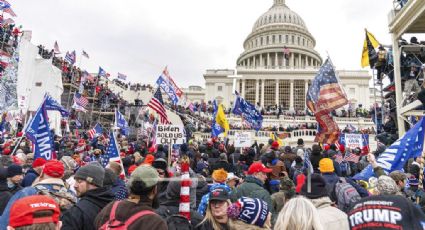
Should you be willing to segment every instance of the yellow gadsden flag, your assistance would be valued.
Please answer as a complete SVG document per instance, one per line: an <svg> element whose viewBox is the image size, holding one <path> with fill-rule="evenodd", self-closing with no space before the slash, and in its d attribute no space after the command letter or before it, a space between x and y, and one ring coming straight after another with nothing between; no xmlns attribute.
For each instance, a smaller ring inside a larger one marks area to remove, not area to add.
<svg viewBox="0 0 425 230"><path fill-rule="evenodd" d="M379 45L379 43L374 36L374 35L369 32L365 29L366 35L366 36L363 47L362 54L361 64L362 68L369 66L373 68L378 59L377 54L375 50Z"/></svg>
<svg viewBox="0 0 425 230"><path fill-rule="evenodd" d="M224 111L223 106L221 103L218 107L217 113L216 116L216 124L217 124L224 129L224 136L227 136L227 134L230 128L229 129L229 124L227 120Z"/></svg>

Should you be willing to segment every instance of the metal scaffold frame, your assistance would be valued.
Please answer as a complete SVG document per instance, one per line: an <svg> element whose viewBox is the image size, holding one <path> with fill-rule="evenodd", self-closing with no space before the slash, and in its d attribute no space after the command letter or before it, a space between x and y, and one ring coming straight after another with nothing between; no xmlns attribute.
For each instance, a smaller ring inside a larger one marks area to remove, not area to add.
<svg viewBox="0 0 425 230"><path fill-rule="evenodd" d="M389 31L392 37L393 54L394 62L394 75L397 111L397 122L399 134L399 137L403 136L406 132L405 121L409 119L406 119L406 116L424 116L424 110L416 110L414 109L423 104L418 100L409 103L405 105L403 103L404 101L402 87L400 55L401 55L406 46L399 47L399 41L403 35L407 33L412 34L425 33L425 0L409 0L401 9L397 7L389 13ZM400 2L396 0L393 2Z"/></svg>

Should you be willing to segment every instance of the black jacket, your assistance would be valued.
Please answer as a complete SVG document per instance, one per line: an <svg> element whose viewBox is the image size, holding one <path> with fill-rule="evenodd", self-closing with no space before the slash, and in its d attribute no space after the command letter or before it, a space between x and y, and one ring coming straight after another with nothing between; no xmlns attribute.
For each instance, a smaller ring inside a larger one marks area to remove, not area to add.
<svg viewBox="0 0 425 230"><path fill-rule="evenodd" d="M7 170L2 168L0 170L0 216L1 216L11 197L12 197L12 193L10 192L9 191L7 184Z"/></svg>
<svg viewBox="0 0 425 230"><path fill-rule="evenodd" d="M70 229L89 230L95 230L94 222L96 217L105 206L109 203L114 200L114 195L105 187L87 191L81 198L75 206L66 211L62 217L62 221L63 225L61 229L64 230Z"/></svg>
<svg viewBox="0 0 425 230"><path fill-rule="evenodd" d="M156 211L156 213L162 217L165 221L169 216L179 214L179 201L166 200L168 201L163 202ZM194 228L201 222L203 218L198 212L191 210L190 213L192 227Z"/></svg>
<svg viewBox="0 0 425 230"><path fill-rule="evenodd" d="M21 187L27 187L32 185L32 184L39 175L33 168L29 168L25 176L22 181L21 185L23 186Z"/></svg>

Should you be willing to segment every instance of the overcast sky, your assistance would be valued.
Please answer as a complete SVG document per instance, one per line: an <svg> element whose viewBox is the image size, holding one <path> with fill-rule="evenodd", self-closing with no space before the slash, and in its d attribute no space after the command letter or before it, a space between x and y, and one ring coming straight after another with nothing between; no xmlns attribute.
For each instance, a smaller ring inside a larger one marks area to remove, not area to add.
<svg viewBox="0 0 425 230"><path fill-rule="evenodd" d="M58 41L60 49L64 53L68 50L75 50L80 54L83 49L90 55L90 59L82 59L81 66L91 72L97 72L98 66L101 66L114 77L120 72L126 74L131 82L153 83L166 65L178 85L185 87L192 85L204 85L203 75L207 69L227 68L231 69L235 68L237 58L243 50L242 44L257 19L272 6L274 0L114 0L9 0L15 12L18 16L15 20L26 30L32 30L34 44L43 44L49 48L53 48L54 40ZM286 0L286 4L303 18L309 30L316 40L316 50L325 58L329 54L337 69L360 69L361 52L364 39L364 28L368 28L382 44L390 44L391 38L389 33L387 16L392 6L392 0Z"/></svg>

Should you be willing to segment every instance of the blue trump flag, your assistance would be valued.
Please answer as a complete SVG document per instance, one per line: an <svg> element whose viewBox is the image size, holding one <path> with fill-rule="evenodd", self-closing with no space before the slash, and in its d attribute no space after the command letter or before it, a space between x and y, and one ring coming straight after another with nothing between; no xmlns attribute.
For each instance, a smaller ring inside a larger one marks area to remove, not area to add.
<svg viewBox="0 0 425 230"><path fill-rule="evenodd" d="M109 157L109 161L113 161L115 162L120 161L120 156L116 139L113 132L111 131L109 135L109 145L107 149L106 155Z"/></svg>
<svg viewBox="0 0 425 230"><path fill-rule="evenodd" d="M179 98L174 88L170 82L165 80L162 75L160 76L159 76L156 82L168 96L174 105L177 105L179 100Z"/></svg>
<svg viewBox="0 0 425 230"><path fill-rule="evenodd" d="M124 116L117 110L116 111L115 115L115 119L116 127L117 127L121 129L121 134L127 136L129 135L129 129L127 121L126 121Z"/></svg>
<svg viewBox="0 0 425 230"><path fill-rule="evenodd" d="M425 122L423 117L419 122L414 125L404 136L399 139L389 147L377 158L377 163L387 174L395 170L401 170L407 161L411 158L420 156L423 149L424 138L425 132ZM357 180L366 180L374 175L374 173L371 165L369 165L359 173L352 177Z"/></svg>
<svg viewBox="0 0 425 230"><path fill-rule="evenodd" d="M212 127L212 137L216 137L225 131L220 125L216 123L216 117L218 109L218 106L216 100L214 100L213 103L213 110Z"/></svg>
<svg viewBox="0 0 425 230"><path fill-rule="evenodd" d="M49 127L47 112L45 106L45 99L42 104L41 104L33 118L29 122L25 130L26 137L31 140L34 146L34 159L41 157L47 160L56 159L56 154L53 147L53 139L52 134Z"/></svg>
<svg viewBox="0 0 425 230"><path fill-rule="evenodd" d="M60 112L62 117L68 117L70 113L69 112L69 111L64 108L64 107L48 94L46 92L45 99L45 109L48 110L55 110Z"/></svg>
<svg viewBox="0 0 425 230"><path fill-rule="evenodd" d="M255 107L255 106L248 102L246 100L239 96L239 95L236 91L236 94L237 98L236 98L232 112L236 115L240 115L244 119L252 126L250 127L256 130L256 132L260 130L262 126L263 118L260 112Z"/></svg>

